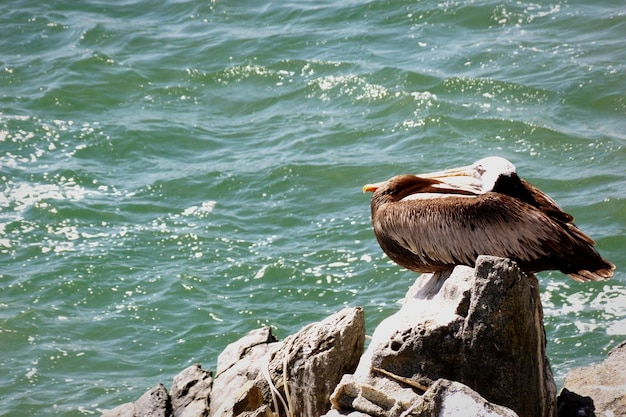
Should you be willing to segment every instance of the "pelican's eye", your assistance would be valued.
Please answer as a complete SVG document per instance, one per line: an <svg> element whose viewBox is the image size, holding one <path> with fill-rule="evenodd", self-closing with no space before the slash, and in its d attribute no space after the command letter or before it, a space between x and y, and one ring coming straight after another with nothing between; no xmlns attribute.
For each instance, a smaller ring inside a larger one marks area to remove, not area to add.
<svg viewBox="0 0 626 417"><path fill-rule="evenodd" d="M394 196L400 193L402 191L396 187L392 187L388 189L387 193L390 195L394 195Z"/></svg>

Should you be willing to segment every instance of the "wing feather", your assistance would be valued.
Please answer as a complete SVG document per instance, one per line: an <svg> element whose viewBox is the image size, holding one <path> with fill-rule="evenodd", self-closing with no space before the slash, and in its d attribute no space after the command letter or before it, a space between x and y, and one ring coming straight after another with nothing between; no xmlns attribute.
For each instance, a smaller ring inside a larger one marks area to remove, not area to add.
<svg viewBox="0 0 626 417"><path fill-rule="evenodd" d="M557 219L570 224L574 219L571 215L563 211L561 207L549 196L527 181L520 178L520 181L522 185L530 194L534 200L535 204L544 212Z"/></svg>
<svg viewBox="0 0 626 417"><path fill-rule="evenodd" d="M419 262L426 264L454 265L459 264L473 265L477 255L491 255L515 259L524 262L545 256L546 247L558 246L559 236L554 235L555 221L538 209L513 198L497 193L487 193L470 198L465 197L430 200L408 200L384 205L379 208L379 222L373 226L383 231L387 237L416 256Z"/></svg>

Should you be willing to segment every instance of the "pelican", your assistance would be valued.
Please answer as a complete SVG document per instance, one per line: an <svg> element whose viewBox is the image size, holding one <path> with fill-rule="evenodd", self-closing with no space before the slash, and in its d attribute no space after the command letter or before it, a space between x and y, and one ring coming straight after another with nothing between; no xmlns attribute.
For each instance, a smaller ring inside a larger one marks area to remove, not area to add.
<svg viewBox="0 0 626 417"><path fill-rule="evenodd" d="M402 267L421 273L445 271L457 265L473 266L478 255L491 255L515 260L524 272L531 274L547 270L559 270L578 282L605 280L612 276L615 265L603 258L594 247L595 242L574 225L572 216L562 210L554 200L540 190L518 176L515 166L506 159L499 157L487 157L468 166L418 175L405 174L393 177L384 182L364 185L363 192L372 192L371 213L374 232L380 246L391 259Z"/></svg>

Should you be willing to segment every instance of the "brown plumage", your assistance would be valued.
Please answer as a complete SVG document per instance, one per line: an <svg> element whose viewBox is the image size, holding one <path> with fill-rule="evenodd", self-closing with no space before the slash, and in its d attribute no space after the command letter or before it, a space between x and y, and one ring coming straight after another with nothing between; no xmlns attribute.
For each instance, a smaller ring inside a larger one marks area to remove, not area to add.
<svg viewBox="0 0 626 417"><path fill-rule="evenodd" d="M594 247L595 242L574 225L572 216L566 213L546 194L518 177L512 164L504 159L492 157L479 161L472 166L420 176L410 175L396 176L382 183L366 185L363 191L372 191L371 212L374 231L381 248L393 261L406 268L418 272L436 272L450 269L457 265L473 266L478 255L490 255L514 259L523 271L531 273L547 270L559 270L577 281L603 280L611 277L616 266L601 257Z"/></svg>

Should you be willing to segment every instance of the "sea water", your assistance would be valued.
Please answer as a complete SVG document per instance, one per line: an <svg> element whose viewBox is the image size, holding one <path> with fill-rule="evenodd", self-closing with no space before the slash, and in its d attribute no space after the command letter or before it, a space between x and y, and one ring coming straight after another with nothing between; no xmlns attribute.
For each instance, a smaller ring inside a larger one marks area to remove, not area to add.
<svg viewBox="0 0 626 417"><path fill-rule="evenodd" d="M161 381L169 388L174 375L195 362L210 370L224 347L254 328L269 325L280 339L347 306L363 306L369 334L382 319L393 313L417 275L390 262L381 252L371 229L369 198L360 187L402 173L427 172L467 164L490 154L506 157L517 166L519 174L552 196L597 243L599 251L618 266L613 280L578 284L559 272L539 273L550 360L559 386L568 370L601 361L612 347L626 338L626 70L626 9L621 1L581 2L410 1L290 2L228 1L12 1L0 5L0 405L0 415L92 415L134 399Z"/></svg>

